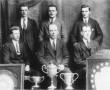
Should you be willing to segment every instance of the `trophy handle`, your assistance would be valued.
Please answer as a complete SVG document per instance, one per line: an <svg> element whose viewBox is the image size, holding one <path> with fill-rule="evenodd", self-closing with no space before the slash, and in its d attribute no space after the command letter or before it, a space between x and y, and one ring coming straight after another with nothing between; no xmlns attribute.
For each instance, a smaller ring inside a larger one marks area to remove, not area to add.
<svg viewBox="0 0 110 90"><path fill-rule="evenodd" d="M76 76L76 78L72 80L72 82L76 81L78 79L79 75L78 73L73 73L73 79L75 74Z"/></svg>
<svg viewBox="0 0 110 90"><path fill-rule="evenodd" d="M48 74L47 67L48 66L44 65L42 67L42 71L47 74Z"/></svg>
<svg viewBox="0 0 110 90"><path fill-rule="evenodd" d="M64 77L63 79L64 73L61 73L60 76L60 77L65 83Z"/></svg>

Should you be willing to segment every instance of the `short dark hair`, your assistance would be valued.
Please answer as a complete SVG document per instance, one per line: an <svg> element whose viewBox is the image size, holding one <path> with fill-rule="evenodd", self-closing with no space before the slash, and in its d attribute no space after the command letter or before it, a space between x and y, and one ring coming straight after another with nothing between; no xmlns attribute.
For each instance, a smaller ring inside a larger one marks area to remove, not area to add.
<svg viewBox="0 0 110 90"><path fill-rule="evenodd" d="M10 33L11 35L13 31L16 30L20 30L20 27L18 26L12 26L10 29Z"/></svg>
<svg viewBox="0 0 110 90"><path fill-rule="evenodd" d="M26 4L21 4L20 7L28 7L28 5Z"/></svg>
<svg viewBox="0 0 110 90"><path fill-rule="evenodd" d="M50 7L55 7L57 11L57 6L53 4L52 4L48 6L48 10Z"/></svg>
<svg viewBox="0 0 110 90"><path fill-rule="evenodd" d="M89 8L89 12L91 10L90 6L86 4L82 4L81 6L81 10L83 8Z"/></svg>
<svg viewBox="0 0 110 90"><path fill-rule="evenodd" d="M19 6L18 10L21 11L21 7L28 7L29 10L29 6L26 4L22 4L20 5Z"/></svg>

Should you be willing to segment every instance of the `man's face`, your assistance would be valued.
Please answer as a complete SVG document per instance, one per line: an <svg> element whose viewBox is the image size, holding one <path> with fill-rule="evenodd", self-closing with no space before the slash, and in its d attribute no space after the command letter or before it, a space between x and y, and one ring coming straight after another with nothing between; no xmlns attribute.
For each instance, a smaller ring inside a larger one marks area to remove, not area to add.
<svg viewBox="0 0 110 90"><path fill-rule="evenodd" d="M89 7L84 7L86 8L82 8L81 11L83 18L89 18L90 14L90 12Z"/></svg>
<svg viewBox="0 0 110 90"><path fill-rule="evenodd" d="M83 26L82 29L81 34L83 37L84 38L88 40L89 38L90 40L91 34L92 32L91 27L87 26Z"/></svg>
<svg viewBox="0 0 110 90"><path fill-rule="evenodd" d="M26 6L22 6L21 9L21 16L23 17L27 17L28 13L28 7Z"/></svg>
<svg viewBox="0 0 110 90"><path fill-rule="evenodd" d="M49 11L49 17L52 18L56 17L57 13L56 7L49 7L48 13Z"/></svg>
<svg viewBox="0 0 110 90"><path fill-rule="evenodd" d="M18 41L20 37L20 31L18 30L13 30L12 33L12 39L15 39L13 40Z"/></svg>
<svg viewBox="0 0 110 90"><path fill-rule="evenodd" d="M50 24L49 29L50 38L55 39L57 39L58 35L58 33L59 33L56 25L51 25Z"/></svg>

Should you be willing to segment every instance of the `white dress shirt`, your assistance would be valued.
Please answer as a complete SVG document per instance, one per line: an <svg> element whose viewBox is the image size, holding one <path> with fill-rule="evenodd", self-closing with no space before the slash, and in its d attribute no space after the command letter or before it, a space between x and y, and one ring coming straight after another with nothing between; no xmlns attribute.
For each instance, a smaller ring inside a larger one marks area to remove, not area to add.
<svg viewBox="0 0 110 90"><path fill-rule="evenodd" d="M56 49L56 41L58 40L54 39L51 39L50 37L51 46L52 44L53 49Z"/></svg>
<svg viewBox="0 0 110 90"><path fill-rule="evenodd" d="M89 44L88 40L83 38L83 42L85 43L86 47L88 47L88 42Z"/></svg>
<svg viewBox="0 0 110 90"><path fill-rule="evenodd" d="M20 54L20 50L19 41L12 40L13 43L17 54Z"/></svg>
<svg viewBox="0 0 110 90"><path fill-rule="evenodd" d="M28 18L26 16L25 18L21 18L21 25L22 29L26 29L27 28ZM25 23L25 28L24 26Z"/></svg>
<svg viewBox="0 0 110 90"><path fill-rule="evenodd" d="M89 18L83 18L83 22L86 23L88 23Z"/></svg>
<svg viewBox="0 0 110 90"><path fill-rule="evenodd" d="M49 21L50 23L54 23L56 19L56 17L54 18L50 18Z"/></svg>

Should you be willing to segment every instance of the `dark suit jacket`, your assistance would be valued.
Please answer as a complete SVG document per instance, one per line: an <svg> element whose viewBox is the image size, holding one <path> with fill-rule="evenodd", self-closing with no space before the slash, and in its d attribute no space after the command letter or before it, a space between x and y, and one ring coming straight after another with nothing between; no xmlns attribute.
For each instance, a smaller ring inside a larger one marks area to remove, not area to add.
<svg viewBox="0 0 110 90"><path fill-rule="evenodd" d="M71 40L72 44L71 42L73 48L73 52L72 55L75 62L76 63L79 65L74 65L75 67L76 69L76 67L82 69L82 67L85 67L86 63L86 58L88 58L91 54L96 52L98 50L102 43L103 39L103 34L101 29L97 21L91 18L89 18L88 24L92 26L91 27L95 30L93 30L91 36L90 40L91 39L90 43L90 47L89 48L87 47L86 46L82 39L82 37L80 33L81 31L81 25L84 23L82 19L78 20L74 25L73 31L72 31L71 36ZM75 44L76 43L78 44Z"/></svg>
<svg viewBox="0 0 110 90"><path fill-rule="evenodd" d="M6 64L11 64L9 63L16 64L20 64L20 63L24 64L28 64L28 56L27 58L28 54L27 56L26 51L22 42L20 42L19 46L20 44L20 50L21 54L19 55L17 55L13 42L11 40L9 41L8 42L4 44L2 54L3 52L3 62Z"/></svg>
<svg viewBox="0 0 110 90"><path fill-rule="evenodd" d="M91 54L91 49L87 47L86 46L84 42L82 41L78 42L75 46L74 44L74 61L78 64L86 64L86 58L88 58Z"/></svg>
<svg viewBox="0 0 110 90"><path fill-rule="evenodd" d="M40 32L39 37L41 41L44 40L48 39L49 37L49 30L48 32L49 28L49 24L50 24L49 20L47 20L43 22L40 28ZM63 21L58 18L56 18L56 19L53 23L57 25L59 32L60 32L59 37L60 38L64 39L66 42L67 37L66 28Z"/></svg>
<svg viewBox="0 0 110 90"><path fill-rule="evenodd" d="M88 24L92 26L91 27L95 30L92 31L91 40L96 41L100 46L102 44L103 38L103 34L101 29L97 21L91 18L89 18ZM78 42L83 40L82 39L82 38L80 34L81 29L81 25L83 22L82 18L81 20L77 21L74 26L73 31L71 35L71 39L72 43Z"/></svg>
<svg viewBox="0 0 110 90"><path fill-rule="evenodd" d="M22 30L21 23L21 22L19 19L17 22L17 26L18 24L21 28L21 40L24 41L25 45L27 45L28 48L32 51L34 51L38 41L38 37L39 31L38 30L38 26L35 21L29 18L28 19L27 29L26 30Z"/></svg>
<svg viewBox="0 0 110 90"><path fill-rule="evenodd" d="M42 64L46 64L47 65L51 62L52 62L57 65L59 64L68 65L68 61L69 57L68 52L66 46L62 41L58 39L57 42L56 49L56 53L55 50L54 51L51 45L50 40L46 40L46 41L42 43L41 49L38 53L38 57L41 63Z"/></svg>

